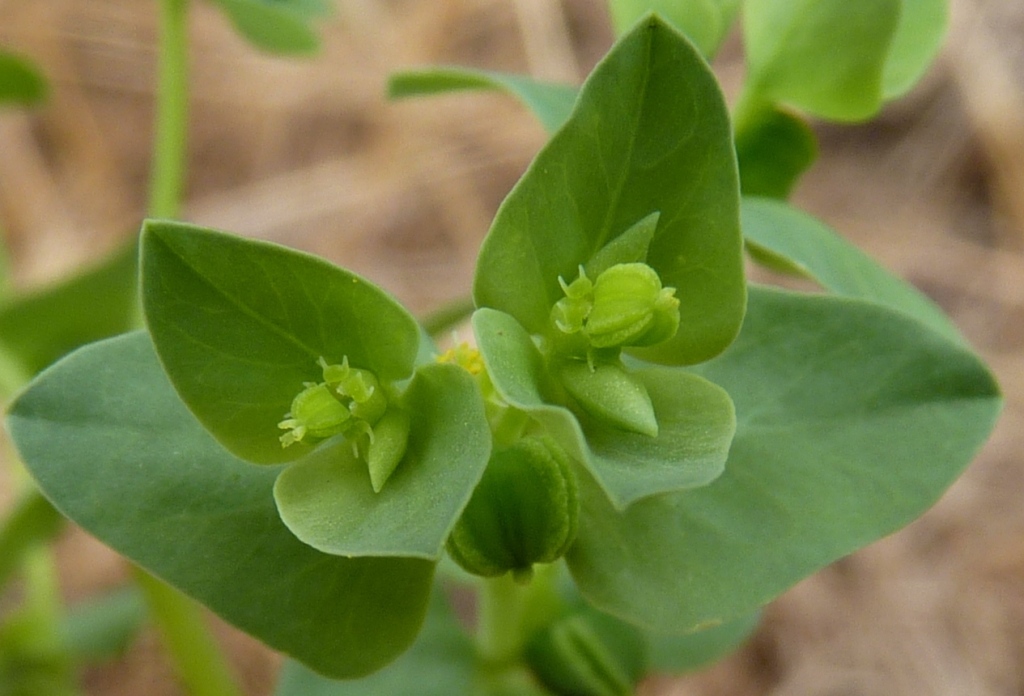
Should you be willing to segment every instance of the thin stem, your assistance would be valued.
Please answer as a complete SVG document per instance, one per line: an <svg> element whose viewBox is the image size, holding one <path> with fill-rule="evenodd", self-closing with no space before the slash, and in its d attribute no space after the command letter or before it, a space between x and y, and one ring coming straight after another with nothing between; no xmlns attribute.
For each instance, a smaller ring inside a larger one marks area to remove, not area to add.
<svg viewBox="0 0 1024 696"><path fill-rule="evenodd" d="M520 584L509 574L485 580L482 584L478 593L476 642L479 655L486 666L493 671L514 670L519 664L526 642L535 631L556 616L561 609L561 601L555 588L558 564L535 565L530 583Z"/></svg>
<svg viewBox="0 0 1024 696"><path fill-rule="evenodd" d="M219 648L205 624L203 613L197 605L178 591L140 569L134 568L135 581L143 591L149 609L160 630L163 641L173 658L180 679L191 696L241 696L241 692L225 662Z"/></svg>
<svg viewBox="0 0 1024 696"><path fill-rule="evenodd" d="M154 149L150 181L149 216L172 219L178 216L181 203L185 171L188 105L187 24L188 0L160 0L160 47Z"/></svg>
<svg viewBox="0 0 1024 696"><path fill-rule="evenodd" d="M472 297L464 297L450 302L424 317L420 322L431 337L437 337L456 326L471 315L475 307Z"/></svg>

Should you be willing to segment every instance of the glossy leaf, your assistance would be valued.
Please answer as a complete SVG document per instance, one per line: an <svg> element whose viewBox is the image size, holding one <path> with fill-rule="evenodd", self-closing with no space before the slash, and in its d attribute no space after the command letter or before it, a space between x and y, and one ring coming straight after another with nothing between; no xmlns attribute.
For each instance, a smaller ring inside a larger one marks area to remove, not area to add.
<svg viewBox="0 0 1024 696"><path fill-rule="evenodd" d="M900 14L901 0L747 0L744 5L744 39L748 64L747 91L767 101L795 106L821 117L842 121L862 120L874 115L881 107L883 99L883 75Z"/></svg>
<svg viewBox="0 0 1024 696"><path fill-rule="evenodd" d="M138 322L136 291L136 269L137 245L133 242L119 250L98 265L51 286L12 297L0 307L0 348L14 359L25 374L31 376L76 347L135 328Z"/></svg>
<svg viewBox="0 0 1024 696"><path fill-rule="evenodd" d="M0 107L11 104L25 106L37 105L47 97L48 87L45 79L35 66L29 60L8 51L0 49Z"/></svg>
<svg viewBox="0 0 1024 696"><path fill-rule="evenodd" d="M907 93L922 76L938 53L949 19L948 0L902 0L900 17L883 73L883 91L885 99L893 99Z"/></svg>
<svg viewBox="0 0 1024 696"><path fill-rule="evenodd" d="M238 32L256 47L269 52L284 54L308 54L317 51L320 44L316 33L308 24L310 17L322 13L323 3L302 1L244 0L215 0L225 12Z"/></svg>
<svg viewBox="0 0 1024 696"><path fill-rule="evenodd" d="M992 428L1001 405L996 384L977 356L905 315L876 305L846 298L803 295L759 289L750 293L750 308L740 337L725 354L701 367L699 372L727 390L737 406L737 431L724 474L707 487L642 500L623 512L614 509L594 482L581 475L581 519L578 539L566 559L584 597L601 609L654 630L682 632L748 614L802 578L841 557L904 526L929 508L964 469Z"/></svg>
<svg viewBox="0 0 1024 696"><path fill-rule="evenodd" d="M786 260L804 275L837 294L875 302L906 313L953 341L964 342L961 334L941 310L928 298L908 283L888 272L867 255L824 224L809 215L783 203L764 199L745 198L742 205L743 228L748 244Z"/></svg>
<svg viewBox="0 0 1024 696"><path fill-rule="evenodd" d="M392 664L377 673L359 680L337 681L326 678L293 661L285 662L274 696L406 696L410 694L421 696L458 696L471 693L470 687L473 682L475 653L473 644L454 616L446 598L441 591L435 590L422 631L410 649Z"/></svg>
<svg viewBox="0 0 1024 696"><path fill-rule="evenodd" d="M788 198L800 175L810 167L818 155L817 139L807 123L798 116L779 109L767 108L736 133L736 145L742 191L745 196L764 196L782 199Z"/></svg>
<svg viewBox="0 0 1024 696"><path fill-rule="evenodd" d="M648 360L673 364L699 362L723 350L734 337L742 318L745 295L738 224L738 184L729 118L714 76L694 48L675 30L652 16L622 38L586 81L570 121L547 144L502 205L481 250L473 291L478 306L495 308L514 316L531 334L544 334L552 306L563 296L558 277L572 279L597 251L653 212L661 212L646 262L659 273L663 285L677 288L682 321L675 339L635 352Z"/></svg>
<svg viewBox="0 0 1024 696"><path fill-rule="evenodd" d="M412 642L426 610L435 565L417 559L346 559L325 555L298 541L280 520L271 493L278 469L255 467L232 456L219 446L184 407L166 378L146 334L136 333L84 347L40 375L13 405L7 424L23 459L42 490L62 512L105 543L204 604L236 626L322 672L339 678L365 675L392 660Z"/></svg>
<svg viewBox="0 0 1024 696"><path fill-rule="evenodd" d="M304 441L282 449L278 425L305 382L321 382L320 356L333 365L347 357L352 366L372 371L382 381L404 380L411 374L420 339L418 324L400 304L370 282L313 256L278 246L168 221L147 221L142 230L142 296L146 320L163 366L184 402L223 445L241 458L262 464L296 460L313 448Z"/></svg>
<svg viewBox="0 0 1024 696"><path fill-rule="evenodd" d="M388 95L393 98L426 95L466 90L496 90L505 92L517 98L532 111L548 132L556 132L570 115L578 93L577 88L568 85L540 82L525 76L460 67L439 66L424 69L407 71L394 74L389 78Z"/></svg>
<svg viewBox="0 0 1024 696"><path fill-rule="evenodd" d="M714 55L725 38L739 9L740 0L609 0L609 7L614 27L618 34L624 33L649 11L657 12L686 36L699 48L703 55L710 57Z"/></svg>
<svg viewBox="0 0 1024 696"><path fill-rule="evenodd" d="M281 473L273 491L284 523L303 541L324 552L344 556L410 556L437 560L441 556L445 541L483 473L490 453L490 432L477 387L468 372L456 366L437 364L420 367L401 403L407 412L415 414L407 454L379 493L372 491L365 461L355 459L349 442L333 440Z"/></svg>
<svg viewBox="0 0 1024 696"><path fill-rule="evenodd" d="M526 412L539 423L575 458L589 468L616 507L623 508L645 497L707 484L721 474L735 425L732 403L724 390L697 375L674 368L653 368L635 371L647 388L660 426L658 437L652 437L611 427L583 413L574 414L562 405L560 393L545 371L542 357L525 330L509 315L486 308L475 312L473 323L477 341L495 388L507 402Z"/></svg>

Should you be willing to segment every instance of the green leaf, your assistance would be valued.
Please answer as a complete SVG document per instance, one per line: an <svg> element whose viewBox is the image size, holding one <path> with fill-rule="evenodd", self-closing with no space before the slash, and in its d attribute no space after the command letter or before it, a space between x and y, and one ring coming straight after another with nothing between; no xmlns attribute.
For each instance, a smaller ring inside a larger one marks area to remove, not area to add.
<svg viewBox="0 0 1024 696"><path fill-rule="evenodd" d="M883 74L900 15L900 0L747 0L744 5L744 37L748 63L747 92L767 101L795 106L821 117L841 121L863 120L873 115L880 109L883 99Z"/></svg>
<svg viewBox="0 0 1024 696"><path fill-rule="evenodd" d="M684 634L671 634L648 631L644 633L648 642L652 671L678 673L694 671L710 665L738 648L756 629L761 617L760 611L695 632Z"/></svg>
<svg viewBox="0 0 1024 696"><path fill-rule="evenodd" d="M23 459L42 490L62 512L117 551L204 604L232 624L319 671L340 678L362 676L393 660L413 641L426 610L435 565L418 559L347 559L322 554L297 540L280 521L271 493L278 469L252 466L232 456L219 446L184 407L166 378L146 334L135 333L82 348L39 376L13 405L7 424Z"/></svg>
<svg viewBox="0 0 1024 696"><path fill-rule="evenodd" d="M351 366L372 371L381 381L392 382L410 376L420 340L418 324L399 303L368 281L316 257L275 245L167 221L146 221L142 235L142 299L147 322L160 359L179 395L204 425L230 452L257 464L296 460L313 449L303 441L284 449L279 440L281 420L305 382L322 382L318 358L323 357L330 364L340 363L347 356Z"/></svg>
<svg viewBox="0 0 1024 696"><path fill-rule="evenodd" d="M478 344L493 384L502 398L543 425L567 452L589 469L616 507L621 509L645 497L707 484L721 474L735 425L732 403L725 391L705 379L680 369L652 368L634 372L647 388L660 427L657 438L614 428L583 413L574 414L561 404L561 397L546 372L541 355L524 329L509 315L485 308L474 313L473 324Z"/></svg>
<svg viewBox="0 0 1024 696"><path fill-rule="evenodd" d="M71 655L79 662L96 662L116 659L122 655L138 634L148 615L146 603L140 591L134 587L125 587L113 591L98 598L93 598L72 608L62 622L63 641Z"/></svg>
<svg viewBox="0 0 1024 696"><path fill-rule="evenodd" d="M875 302L906 313L953 341L963 343L964 339L946 315L928 298L909 284L888 272L867 255L818 220L784 203L764 199L744 198L742 205L743 230L750 248L783 259L804 275L836 294Z"/></svg>
<svg viewBox="0 0 1024 696"><path fill-rule="evenodd" d="M28 376L36 373L66 353L81 345L127 331L137 326L136 273L137 248L134 240L96 266L54 285L14 297L0 306L0 350L12 357Z"/></svg>
<svg viewBox="0 0 1024 696"><path fill-rule="evenodd" d="M548 132L556 132L569 117L579 91L574 86L540 82L524 76L452 66L439 66L424 69L399 72L390 77L388 85L388 95L392 98L426 95L465 90L496 90L505 92L517 98L532 111Z"/></svg>
<svg viewBox="0 0 1024 696"><path fill-rule="evenodd" d="M25 106L37 105L46 98L48 91L48 86L44 78L32 62L8 51L0 49L0 106L8 104L15 104Z"/></svg>
<svg viewBox="0 0 1024 696"><path fill-rule="evenodd" d="M679 33L652 16L620 40L585 83L572 117L544 148L503 203L481 250L473 291L478 306L495 308L514 316L530 333L543 334L551 308L563 295L558 278L576 278L578 266L587 263L598 250L653 212L661 212L646 262L658 272L664 285L677 288L682 321L675 339L635 352L648 360L673 364L701 362L721 351L733 340L743 316L745 292L738 220L738 184L729 118L716 81L701 57Z"/></svg>
<svg viewBox="0 0 1024 696"><path fill-rule="evenodd" d="M745 123L745 127L736 133L736 146L743 195L765 196L782 199L788 198L800 175L810 167L818 155L817 139L807 123L802 118L781 110L769 108L759 112L755 119Z"/></svg>
<svg viewBox="0 0 1024 696"><path fill-rule="evenodd" d="M581 475L581 530L566 559L583 595L600 609L655 630L679 633L748 614L804 577L839 558L902 527L928 509L964 469L991 430L1001 405L997 387L984 365L967 350L901 313L857 300L752 289L749 310L741 335L723 356L702 366L699 372L727 390L736 404L738 426L724 474L707 487L642 500L623 512L614 509L594 482Z"/></svg>
<svg viewBox="0 0 1024 696"><path fill-rule="evenodd" d="M23 559L26 552L38 545L48 542L55 538L64 527L64 519L38 491L33 490L21 497L4 519L0 521L0 591L5 586L12 573Z"/></svg>
<svg viewBox="0 0 1024 696"><path fill-rule="evenodd" d="M458 696L469 694L474 675L475 649L467 634L462 629L453 613L443 592L435 589L422 631L410 649L393 663L376 674L354 681L334 681L319 675L292 660L285 663L274 696L406 696L411 693L420 696Z"/></svg>
<svg viewBox="0 0 1024 696"><path fill-rule="evenodd" d="M350 443L331 441L285 470L277 480L274 493L283 522L304 542L326 553L345 556L407 556L437 560L441 556L446 539L482 475L490 454L490 433L479 392L469 373L453 365L434 364L419 368L401 405L414 416L407 454L379 493L372 491L365 461L355 459Z"/></svg>
<svg viewBox="0 0 1024 696"><path fill-rule="evenodd" d="M896 98L908 92L921 77L937 54L947 27L949 10L947 0L902 0L900 17L883 73L883 96L888 100Z"/></svg>
<svg viewBox="0 0 1024 696"><path fill-rule="evenodd" d="M689 38L700 50L702 54L710 58L715 54L726 36L739 9L740 0L609 0L609 7L616 34L623 34L633 26L638 20L650 11L656 12Z"/></svg>
<svg viewBox="0 0 1024 696"><path fill-rule="evenodd" d="M308 24L309 19L322 13L324 3L300 0L287 2L263 0L214 0L225 12L238 32L256 47L269 52L292 55L311 54L319 49L320 43L316 34Z"/></svg>

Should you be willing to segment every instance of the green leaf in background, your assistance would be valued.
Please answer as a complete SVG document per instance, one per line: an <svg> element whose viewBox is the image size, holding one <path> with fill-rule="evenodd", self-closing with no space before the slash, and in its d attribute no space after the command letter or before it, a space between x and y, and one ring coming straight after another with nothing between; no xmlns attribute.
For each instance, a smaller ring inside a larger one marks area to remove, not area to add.
<svg viewBox="0 0 1024 696"><path fill-rule="evenodd" d="M902 0L900 18L883 73L883 96L888 100L901 96L910 90L925 72L940 49L949 19L948 0Z"/></svg>
<svg viewBox="0 0 1024 696"><path fill-rule="evenodd" d="M38 104L46 98L48 90L46 80L32 62L6 50L0 49L0 106L11 104L26 106L30 106Z"/></svg>
<svg viewBox="0 0 1024 696"><path fill-rule="evenodd" d="M637 370L636 374L648 390L660 427L658 437L652 437L610 427L583 414L575 415L558 404L557 392L544 371L543 359L527 333L512 317L496 310L482 308L474 314L473 323L478 345L495 388L508 403L524 411L540 424L575 458L589 468L616 507L621 509L644 497L705 485L721 474L735 426L735 415L728 394L707 380L680 369L660 368Z"/></svg>
<svg viewBox="0 0 1024 696"><path fill-rule="evenodd" d="M418 559L346 559L323 554L300 542L280 521L271 491L279 469L254 467L229 454L213 440L181 402L166 377L145 333L136 333L84 347L41 374L13 404L7 424L24 462L46 496L65 514L114 549L201 602L234 625L325 674L340 678L362 676L387 664L411 644L426 612L435 565Z"/></svg>
<svg viewBox="0 0 1024 696"><path fill-rule="evenodd" d="M743 316L745 294L738 217L738 180L729 117L715 78L702 58L677 31L651 16L620 40L585 83L571 118L543 149L503 203L481 250L473 291L478 306L493 307L514 316L531 334L545 333L551 308L563 295L558 277L571 278L600 248L655 211L660 213L657 229L646 262L658 272L664 285L675 287L680 301L681 329L673 339L635 352L651 361L677 364L701 362L723 350L733 340Z"/></svg>
<svg viewBox="0 0 1024 696"><path fill-rule="evenodd" d="M162 364L183 401L226 448L244 459L262 464L296 460L313 449L303 441L282 449L278 425L305 382L321 382L320 356L333 365L347 357L352 366L372 371L383 383L410 377L420 340L419 328L412 316L395 300L368 281L316 257L276 245L167 221L146 221L142 235L142 300L147 323Z"/></svg>
<svg viewBox="0 0 1024 696"><path fill-rule="evenodd" d="M883 75L900 16L901 0L745 0L743 17L744 37L748 65L747 98L795 106L817 116L839 121L864 120L880 110L883 99Z"/></svg>
<svg viewBox="0 0 1024 696"><path fill-rule="evenodd" d="M46 499L33 489L19 499L4 519L0 520L0 592L4 588L13 571L17 569L26 552L55 538L64 527L64 519Z"/></svg>
<svg viewBox="0 0 1024 696"><path fill-rule="evenodd" d="M593 481L580 476L581 513L579 537L566 559L583 596L600 609L657 631L684 632L746 615L819 568L904 526L928 509L962 472L993 427L1002 403L995 382L978 357L902 313L859 300L752 289L749 310L740 338L722 356L700 367L700 373L726 389L736 403L737 429L724 474L706 487L642 500L624 511L616 511Z"/></svg>
<svg viewBox="0 0 1024 696"><path fill-rule="evenodd" d="M617 34L623 34L648 12L653 11L658 13L691 40L702 53L709 58L715 54L726 36L739 9L741 0L609 0L609 8L614 28Z"/></svg>
<svg viewBox="0 0 1024 696"><path fill-rule="evenodd" d="M11 298L0 306L0 350L18 365L25 376L31 376L71 350L81 345L127 331L137 326L136 271L137 246L133 241L96 266L54 285Z"/></svg>
<svg viewBox="0 0 1024 696"><path fill-rule="evenodd" d="M388 85L388 95L393 98L436 94L464 90L497 90L505 92L517 98L532 111L548 132L552 133L558 130L569 117L578 93L577 88L567 85L540 82L525 76L460 67L439 66L430 68L400 72L391 76Z"/></svg>
<svg viewBox="0 0 1024 696"><path fill-rule="evenodd" d="M836 294L875 302L908 314L952 341L963 343L961 334L944 313L928 298L909 284L884 269L866 254L818 220L784 203L765 199L745 198L742 204L743 231L749 246L783 259L804 275Z"/></svg>
<svg viewBox="0 0 1024 696"><path fill-rule="evenodd" d="M373 492L364 461L354 459L350 443L331 441L283 471L273 491L283 521L301 540L326 553L347 556L407 556L437 560L441 556L446 539L480 479L490 454L490 432L477 387L469 373L453 365L433 364L419 368L402 400L402 408L414 415L407 454L379 493Z"/></svg>
<svg viewBox="0 0 1024 696"><path fill-rule="evenodd" d="M269 52L292 55L311 54L319 49L320 43L316 33L309 25L309 20L325 13L325 3L314 0L214 0L225 12L238 32L256 47Z"/></svg>
<svg viewBox="0 0 1024 696"><path fill-rule="evenodd" d="M687 634L672 634L649 631L643 632L648 642L651 667L653 671L674 674L694 671L710 665L734 651L754 633L762 616L759 611L749 615L730 620L713 627Z"/></svg>
<svg viewBox="0 0 1024 696"><path fill-rule="evenodd" d="M69 652L77 662L83 663L113 660L123 655L140 631L148 616L146 602L140 590L133 586L116 590L72 607L62 622L63 641Z"/></svg>
<svg viewBox="0 0 1024 696"><path fill-rule="evenodd" d="M745 122L743 128L736 132L736 146L742 191L745 196L764 196L782 199L788 198L800 175L810 167L818 155L817 139L806 121L798 116L779 109L767 108L758 112L755 117Z"/></svg>
<svg viewBox="0 0 1024 696"><path fill-rule="evenodd" d="M274 696L406 696L413 694L420 696L458 696L470 694L474 676L475 649L468 636L458 623L443 592L437 588L433 594L427 616L420 634L410 649L393 663L377 673L359 680L347 681L330 680L293 661L287 661L284 666Z"/></svg>

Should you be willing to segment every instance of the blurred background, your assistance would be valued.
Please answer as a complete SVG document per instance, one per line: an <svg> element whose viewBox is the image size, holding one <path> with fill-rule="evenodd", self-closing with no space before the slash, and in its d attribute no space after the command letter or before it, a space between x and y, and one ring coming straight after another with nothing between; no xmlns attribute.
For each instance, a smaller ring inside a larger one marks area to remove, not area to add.
<svg viewBox="0 0 1024 696"><path fill-rule="evenodd" d="M1024 695L1024 4L1017 0L954 0L949 38L937 64L915 91L864 126L816 124L822 155L799 187L794 199L928 294L947 310L996 372L1008 402L995 434L976 462L935 508L910 527L808 579L767 608L760 628L743 650L701 675L647 682L642 694L817 696ZM497 206L546 139L541 126L513 100L496 94L465 94L389 103L383 93L389 72L422 64L452 63L531 74L537 78L578 83L609 47L613 36L603 2L581 0L338 0L336 15L322 25L323 50L311 59L283 59L260 54L243 41L213 5L196 1L191 11L191 126L185 220L315 252L377 281L419 313L467 293L477 249ZM35 60L52 83L51 97L42 109L0 111L0 215L20 288L37 287L99 258L137 231L146 203L155 75L156 3L109 0L0 0L0 43ZM179 694L153 635L148 634L121 659L83 674L88 694ZM120 583L124 562L80 531L68 531L58 545L63 590L69 602ZM246 637L216 623L249 694L270 694L279 659ZM715 66L729 95L736 89L743 69L738 37L731 38ZM9 503L9 489L0 477L0 507Z"/></svg>

